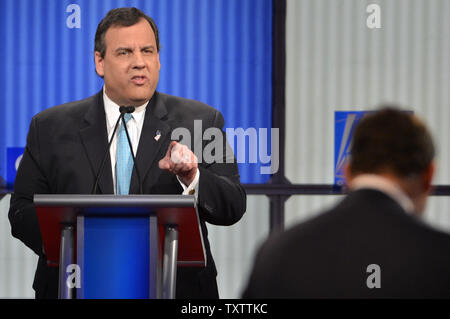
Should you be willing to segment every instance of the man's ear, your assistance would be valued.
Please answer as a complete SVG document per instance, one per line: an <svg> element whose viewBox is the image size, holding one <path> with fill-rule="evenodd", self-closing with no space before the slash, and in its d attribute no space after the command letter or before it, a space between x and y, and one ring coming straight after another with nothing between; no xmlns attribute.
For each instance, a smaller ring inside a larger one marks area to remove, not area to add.
<svg viewBox="0 0 450 319"><path fill-rule="evenodd" d="M427 192L431 191L432 186L432 182L435 172L436 168L436 164L435 161L432 161L422 174L422 184L424 188L425 191Z"/></svg>
<svg viewBox="0 0 450 319"><path fill-rule="evenodd" d="M160 71L161 67L159 56L159 52L157 55L158 67L158 73Z"/></svg>
<svg viewBox="0 0 450 319"><path fill-rule="evenodd" d="M96 72L100 77L104 77L104 59L99 51L95 51L95 64Z"/></svg>
<svg viewBox="0 0 450 319"><path fill-rule="evenodd" d="M350 186L353 179L353 176L351 172L351 166L349 162L346 162L344 168L344 173L346 184L348 187Z"/></svg>

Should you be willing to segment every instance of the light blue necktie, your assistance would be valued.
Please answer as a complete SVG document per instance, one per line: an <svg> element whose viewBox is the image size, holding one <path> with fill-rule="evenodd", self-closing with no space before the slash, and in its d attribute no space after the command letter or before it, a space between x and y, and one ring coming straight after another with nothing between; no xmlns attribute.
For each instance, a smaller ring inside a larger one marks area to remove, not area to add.
<svg viewBox="0 0 450 319"><path fill-rule="evenodd" d="M130 182L133 168L133 162L131 150L128 142L123 122L118 131L117 147L117 151L116 174L116 193L119 195L129 195ZM129 112L124 115L125 122L128 123L132 116Z"/></svg>

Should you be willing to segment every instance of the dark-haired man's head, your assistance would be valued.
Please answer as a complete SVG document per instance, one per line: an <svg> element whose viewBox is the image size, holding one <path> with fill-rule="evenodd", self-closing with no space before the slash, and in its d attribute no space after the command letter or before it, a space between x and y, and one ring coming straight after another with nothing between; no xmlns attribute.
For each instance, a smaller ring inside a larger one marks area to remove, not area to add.
<svg viewBox="0 0 450 319"><path fill-rule="evenodd" d="M112 26L122 26L124 27L131 26L137 23L142 19L144 19L148 22L154 33L155 37L157 51L159 52L160 49L159 34L158 28L152 18L146 15L145 13L138 9L133 7L134 8L118 8L110 10L107 14L101 21L98 26L95 37L95 51L100 52L101 56L104 57L106 50L105 35L108 29Z"/></svg>
<svg viewBox="0 0 450 319"><path fill-rule="evenodd" d="M106 95L119 105L130 105L139 106L150 100L154 93L158 84L160 67L159 54L160 45L159 40L159 33L156 25L152 19L136 8L118 8L109 11L98 25L95 38L95 62L97 74L104 78Z"/></svg>
<svg viewBox="0 0 450 319"><path fill-rule="evenodd" d="M422 213L428 195L431 189L431 184L435 169L434 159L435 155L435 149L431 135L423 122L411 113L403 111L391 106L387 106L378 111L364 117L355 129L352 142L351 158L347 168L347 182L351 188L352 179L361 174L374 174L383 176L393 181L403 189L413 202L417 211Z"/></svg>

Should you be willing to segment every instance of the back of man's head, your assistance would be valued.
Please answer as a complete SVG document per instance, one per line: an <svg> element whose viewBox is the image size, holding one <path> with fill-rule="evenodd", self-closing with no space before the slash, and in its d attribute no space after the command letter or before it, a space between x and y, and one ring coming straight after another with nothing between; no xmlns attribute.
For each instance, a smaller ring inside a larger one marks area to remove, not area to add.
<svg viewBox="0 0 450 319"><path fill-rule="evenodd" d="M351 188L351 180L361 174L374 174L384 176L395 182L413 201L416 212L420 213L424 210L426 199L431 189L431 181L434 174L434 165L435 149L431 135L423 122L411 113L388 106L365 116L356 127L353 136L350 162L348 166L347 176L348 182Z"/></svg>
<svg viewBox="0 0 450 319"><path fill-rule="evenodd" d="M351 153L350 168L352 175L367 173L380 174L378 173L388 172L402 178L407 178L417 176L424 172L433 161L435 154L435 150L432 138L424 123L410 112L401 111L392 107L385 107L378 111L370 114L364 117L355 129L353 137Z"/></svg>

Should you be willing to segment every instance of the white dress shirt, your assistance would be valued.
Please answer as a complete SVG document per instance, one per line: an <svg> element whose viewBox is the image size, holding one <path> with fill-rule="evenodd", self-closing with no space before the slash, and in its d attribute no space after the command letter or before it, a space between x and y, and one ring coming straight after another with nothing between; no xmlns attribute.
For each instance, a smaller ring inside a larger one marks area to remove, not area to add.
<svg viewBox="0 0 450 319"><path fill-rule="evenodd" d="M411 199L407 196L401 188L393 182L386 178L379 175L373 174L362 174L357 176L352 180L351 185L351 190L364 189L374 189L382 192L389 196L394 200L408 213L414 213L415 208L413 203Z"/></svg>
<svg viewBox="0 0 450 319"><path fill-rule="evenodd" d="M135 108L135 110L132 114L132 118L127 122L127 128L132 146L134 155L136 156L145 116L146 109L148 102ZM111 139L115 125L120 115L119 106L107 96L105 87L104 86L103 93L104 106L106 117L108 137L108 141ZM115 168L117 160L117 137L122 121L120 123L113 139L110 149L110 155L114 190L114 194L116 194L116 175ZM177 180L178 180L183 189L182 195L194 194L197 201L199 179L200 173L198 168L196 175L192 183L188 186L184 185L177 176Z"/></svg>

